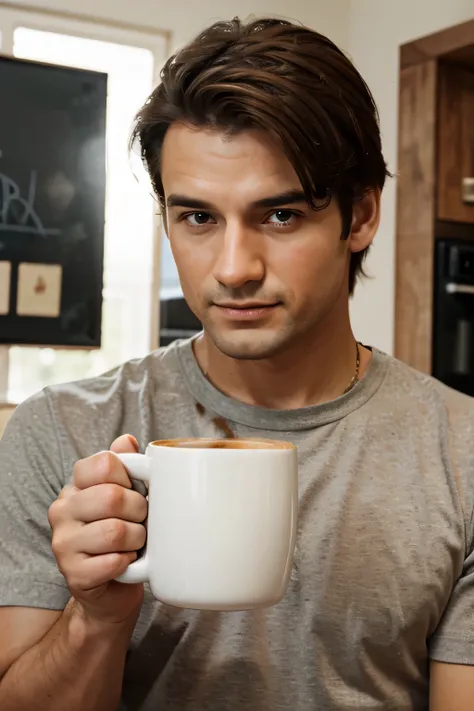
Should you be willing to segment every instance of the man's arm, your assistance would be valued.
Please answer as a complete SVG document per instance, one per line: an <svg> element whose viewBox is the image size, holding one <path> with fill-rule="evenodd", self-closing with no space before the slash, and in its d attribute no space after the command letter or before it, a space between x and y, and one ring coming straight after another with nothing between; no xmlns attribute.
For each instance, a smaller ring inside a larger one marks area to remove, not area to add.
<svg viewBox="0 0 474 711"><path fill-rule="evenodd" d="M441 663L439 662L431 662L430 675L430 711L471 711L474 707L474 666Z"/></svg>
<svg viewBox="0 0 474 711"><path fill-rule="evenodd" d="M8 507L0 496L0 518L3 534L0 538L0 602L3 606L0 615L0 710L5 711L116 711L119 705L127 649L141 608L143 593L143 585L125 585L114 581L123 572L145 542L146 532L142 524L147 514L146 499L132 489L126 470L113 454L105 452L77 462L74 468L73 483L63 488L56 500L51 500L48 485L39 486L49 462L34 461L38 447L32 447L21 471L15 469L16 450L12 445L12 434L20 423L9 427L10 442L2 440L0 450L0 477L4 476L6 487L10 486ZM14 504L18 504L20 524L29 521L31 506L27 495L33 491L44 500L36 518L44 535L36 542L32 531L24 526L15 527ZM137 444L126 436L112 443L115 452L137 451ZM28 478L26 462L33 459L32 476ZM53 567L48 549L53 551L58 563ZM69 588L69 603L64 598L64 584ZM20 486L23 476L27 477L25 490ZM3 562L8 570L4 576Z"/></svg>
<svg viewBox="0 0 474 711"><path fill-rule="evenodd" d="M71 599L63 613L27 608L4 608L0 610L0 627L3 631L0 646L0 708L4 711L36 711L41 708L50 711L115 711L119 707L126 652L136 619L136 615L121 623L101 622L89 618L78 603Z"/></svg>
<svg viewBox="0 0 474 711"><path fill-rule="evenodd" d="M2 632L0 639L0 680L17 659L34 646L39 643L61 616L62 611L50 610L19 606L17 607L0 607L0 628Z"/></svg>

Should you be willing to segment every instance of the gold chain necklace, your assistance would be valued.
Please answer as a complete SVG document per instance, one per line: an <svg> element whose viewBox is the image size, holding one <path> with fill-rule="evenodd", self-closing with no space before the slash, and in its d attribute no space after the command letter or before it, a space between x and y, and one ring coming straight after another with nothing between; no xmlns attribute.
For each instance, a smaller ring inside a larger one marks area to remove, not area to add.
<svg viewBox="0 0 474 711"><path fill-rule="evenodd" d="M347 387L342 394L344 395L348 393L356 384L359 380L360 360L360 353L359 344L360 343L356 342L356 367L354 375L351 381Z"/></svg>
<svg viewBox="0 0 474 711"><path fill-rule="evenodd" d="M343 392L342 395L344 395L351 391L356 384L359 380L360 362L360 351L359 344L360 343L356 342L356 367L355 372L349 384ZM207 371L203 371L203 374L206 379L209 380L208 376Z"/></svg>

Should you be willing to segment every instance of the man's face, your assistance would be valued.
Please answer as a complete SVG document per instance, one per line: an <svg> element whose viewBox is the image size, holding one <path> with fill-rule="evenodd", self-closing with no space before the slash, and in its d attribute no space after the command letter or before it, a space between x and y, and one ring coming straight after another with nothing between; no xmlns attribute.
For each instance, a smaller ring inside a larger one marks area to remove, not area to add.
<svg viewBox="0 0 474 711"><path fill-rule="evenodd" d="M341 240L342 222L335 200L322 211L314 211L305 202L298 177L282 150L262 132L254 131L243 132L230 139L218 131L193 129L177 123L167 131L162 152L162 177L167 205L166 222L171 247L177 266L184 295L190 307L202 323L206 334L221 352L236 359L261 359L280 354L298 341L307 342L307 337L328 314L348 299L349 242Z"/></svg>

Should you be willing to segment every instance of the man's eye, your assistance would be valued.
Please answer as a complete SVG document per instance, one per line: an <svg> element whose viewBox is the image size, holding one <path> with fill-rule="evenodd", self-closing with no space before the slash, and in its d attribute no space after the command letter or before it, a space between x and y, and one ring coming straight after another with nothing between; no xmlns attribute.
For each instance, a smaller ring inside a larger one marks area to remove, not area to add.
<svg viewBox="0 0 474 711"><path fill-rule="evenodd" d="M210 214L205 212L197 212L186 215L185 218L186 222L191 226L195 227L197 226L201 226L209 224L213 224L215 222Z"/></svg>
<svg viewBox="0 0 474 711"><path fill-rule="evenodd" d="M267 219L267 223L277 226L288 226L293 223L298 216L294 211L290 210L285 210L281 209L283 210L278 210L271 214Z"/></svg>

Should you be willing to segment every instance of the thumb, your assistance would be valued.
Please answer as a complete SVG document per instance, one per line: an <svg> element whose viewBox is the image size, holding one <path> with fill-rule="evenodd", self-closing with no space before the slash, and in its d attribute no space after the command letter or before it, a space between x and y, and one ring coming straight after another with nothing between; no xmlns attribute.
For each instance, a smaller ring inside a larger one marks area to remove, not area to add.
<svg viewBox="0 0 474 711"><path fill-rule="evenodd" d="M139 447L136 438L128 434L126 434L121 436L114 441L110 447L110 451L117 454L126 453L135 453L139 451Z"/></svg>

